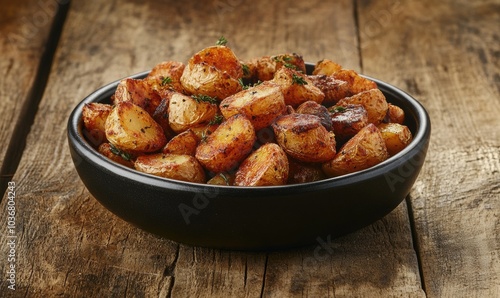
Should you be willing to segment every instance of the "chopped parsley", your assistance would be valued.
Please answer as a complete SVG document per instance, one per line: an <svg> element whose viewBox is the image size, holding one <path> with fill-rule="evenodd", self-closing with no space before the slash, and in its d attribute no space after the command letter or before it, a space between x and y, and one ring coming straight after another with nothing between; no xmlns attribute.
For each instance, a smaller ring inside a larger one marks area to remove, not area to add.
<svg viewBox="0 0 500 298"><path fill-rule="evenodd" d="M294 74L292 76L292 84L302 85L306 85L308 84L306 80L302 77L298 75Z"/></svg>

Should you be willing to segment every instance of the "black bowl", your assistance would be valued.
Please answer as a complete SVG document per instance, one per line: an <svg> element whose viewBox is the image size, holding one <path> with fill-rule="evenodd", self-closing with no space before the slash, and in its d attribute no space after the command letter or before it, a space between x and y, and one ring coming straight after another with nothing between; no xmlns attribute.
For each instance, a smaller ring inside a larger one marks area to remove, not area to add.
<svg viewBox="0 0 500 298"><path fill-rule="evenodd" d="M427 113L419 102L404 92L384 82L367 77L376 82L388 101L402 108L406 115L406 122L413 134L413 140L403 151L383 162L366 170L343 176L310 183L283 186L251 187L216 186L186 182L157 177L130 169L111 161L100 154L90 145L83 134L82 107L90 102L107 102L116 89L117 81L98 89L83 100L73 111L68 122L68 138L71 155L79 176L89 191L101 204L122 219L152 233L181 243L207 247L243 250L262 250L279 249L315 243L318 237L336 237L366 226L383 217L397 207L408 194L418 175L424 161L430 137L430 120ZM145 72L131 77L140 78L147 76Z"/></svg>

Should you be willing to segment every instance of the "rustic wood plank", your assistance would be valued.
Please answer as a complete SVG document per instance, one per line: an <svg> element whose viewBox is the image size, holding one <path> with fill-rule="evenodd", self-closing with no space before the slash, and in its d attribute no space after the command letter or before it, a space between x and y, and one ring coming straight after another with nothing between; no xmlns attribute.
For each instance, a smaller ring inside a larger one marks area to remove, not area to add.
<svg viewBox="0 0 500 298"><path fill-rule="evenodd" d="M105 83L149 68L158 62L167 59L184 61L194 52L212 43L222 34L235 43L235 51L243 59L276 52L291 51L302 53L310 62L328 57L350 68L360 69L354 12L351 1L339 1L333 4L322 1L303 1L295 4L258 2L216 1L209 5L195 1L177 2L108 1L92 2L77 1L72 3L45 94L27 142L27 151L13 180L16 184L16 224L18 261L17 290L29 297L52 296L197 296L201 297L218 296L359 296L386 297L392 295L423 296L405 203L387 217L360 231L336 240L328 240L328 235L317 235L328 244L281 252L265 253L234 252L192 247L157 238L131 226L112 215L92 198L78 178L69 156L64 128L70 111L84 96ZM4 211L0 216L0 222L7 222L7 215ZM7 235L1 234L0 243L5 243ZM6 281L1 279L0 289L5 289ZM2 262L0 269L5 271L6 262ZM5 211L7 199L0 206Z"/></svg>
<svg viewBox="0 0 500 298"><path fill-rule="evenodd" d="M36 108L36 92L44 86L37 86L36 76L40 69L40 64L49 35L51 26L56 15L57 3L49 1L37 1L31 0L23 2L0 1L0 7L2 7L2 16L0 20L0 31L2 35L0 42L0 52L2 56L0 60L0 74L3 79L0 82L0 194L4 192L7 183L13 175L21 154L25 138L29 130L29 126L32 121L33 111L30 107ZM12 141L13 148L8 152L9 145Z"/></svg>
<svg viewBox="0 0 500 298"><path fill-rule="evenodd" d="M500 222L498 218L500 186L500 117L500 90L499 86L500 70L498 25L500 21L499 1L444 1L438 3L429 1L364 1L360 22L373 33L364 35L363 64L366 72L399 86L415 96L424 104L430 113L433 129L428 158L420 176L411 194L411 202L425 289L429 297L500 297L500 252L499 240Z"/></svg>

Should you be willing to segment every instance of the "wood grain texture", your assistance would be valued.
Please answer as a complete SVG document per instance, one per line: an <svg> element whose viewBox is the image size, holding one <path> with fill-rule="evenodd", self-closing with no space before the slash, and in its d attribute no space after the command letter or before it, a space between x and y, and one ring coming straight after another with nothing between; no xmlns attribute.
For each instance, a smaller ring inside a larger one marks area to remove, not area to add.
<svg viewBox="0 0 500 298"><path fill-rule="evenodd" d="M32 120L28 112L30 103L33 101L35 80L54 18L58 6L49 2L33 1L22 2L0 1L1 12L0 27L2 34L0 41L0 74L3 79L0 82L0 160L1 176L0 191L4 191L4 180L8 181L14 173L15 166L23 148L9 152L10 156L7 156L8 144L14 139L14 143L22 145ZM19 127L15 132L17 122ZM32 103L36 106L37 102Z"/></svg>
<svg viewBox="0 0 500 298"><path fill-rule="evenodd" d="M429 111L433 128L428 157L418 180L411 194L411 201L426 293L431 297L500 297L500 233L499 206L500 182L500 99L500 48L498 28L500 21L500 3L496 1L447 1L438 3L429 1L361 1L360 23L368 26L372 20L380 28L379 32L364 37L362 50L363 64L366 72L402 88L420 100Z"/></svg>

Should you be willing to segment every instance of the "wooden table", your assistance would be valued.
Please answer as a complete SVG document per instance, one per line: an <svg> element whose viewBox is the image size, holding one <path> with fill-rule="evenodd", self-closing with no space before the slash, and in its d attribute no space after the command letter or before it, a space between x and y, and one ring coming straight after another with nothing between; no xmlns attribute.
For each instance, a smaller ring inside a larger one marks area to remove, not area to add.
<svg viewBox="0 0 500 298"><path fill-rule="evenodd" d="M500 297L500 33L500 2L496 0L470 1L362 0L273 2L260 0L170 1L140 1L130 0L96 1L36 0L16 1L0 0L0 72L0 152L2 200L0 210L0 297L202 297ZM257 252L224 251L189 246L158 238L132 226L113 215L92 197L81 182L70 159L66 137L66 123L70 112L83 97L108 82L149 69L162 60L186 61L194 52L214 43L223 34L234 50L241 59L286 52L298 52L311 63L327 57L344 66L393 84L415 96L429 111L433 128L429 152L422 172L407 199L386 217L361 230L329 242L287 251ZM15 266L15 291L10 278L11 264ZM13 218L8 214L14 204L16 213ZM321 259L313 259L315 251L321 253Z"/></svg>

